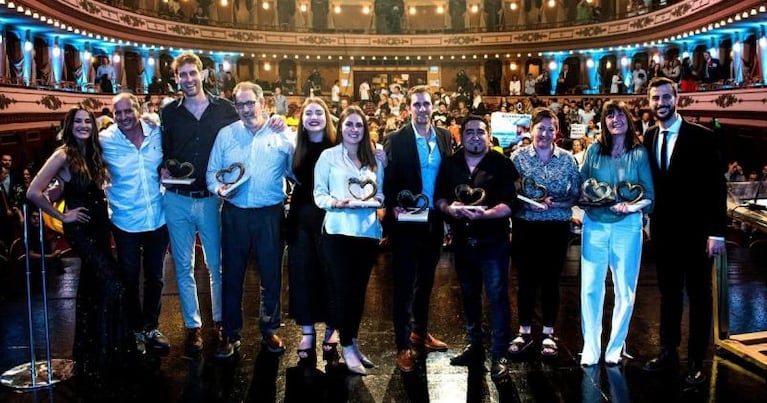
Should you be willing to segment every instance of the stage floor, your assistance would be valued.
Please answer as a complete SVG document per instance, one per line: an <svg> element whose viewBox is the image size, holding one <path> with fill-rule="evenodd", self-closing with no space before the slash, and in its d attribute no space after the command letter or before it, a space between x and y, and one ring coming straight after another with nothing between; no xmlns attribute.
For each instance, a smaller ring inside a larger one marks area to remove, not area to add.
<svg viewBox="0 0 767 403"><path fill-rule="evenodd" d="M145 355L133 379L126 379L125 386L108 398L109 402L344 402L630 402L692 401L763 402L767 392L765 373L745 371L731 364L740 362L716 356L713 341L704 369L711 379L698 388L687 388L678 376L660 376L644 373L640 366L658 352L659 295L653 263L645 257L641 271L634 316L627 343L628 353L634 356L622 369L609 369L602 365L585 369L578 366L581 345L579 299L579 245L571 245L561 282L562 302L556 332L559 338L560 355L551 362L543 362L535 355L529 362L512 362L510 382L498 386L491 381L487 368L451 367L448 360L465 346L460 293L450 251L444 251L437 271L432 300L430 332L450 344L447 352L429 354L415 372L403 375L394 367L395 351L391 321L392 285L389 253L382 252L371 277L360 335L361 348L377 366L365 377L348 375L344 367L326 369L321 359L314 372L296 367L296 350L301 331L286 313L279 334L286 341L287 351L281 358L262 350L257 325L259 283L256 269L248 272L244 298L245 324L241 349L231 360L214 359L215 346L210 322L203 329L206 343L202 357L193 361L182 356L184 333L171 256L166 256L166 272L160 328L173 344L168 356ZM758 255L746 248L731 247L729 253L731 330L734 334L767 330L767 267L763 249ZM3 267L0 288L0 372L29 361L29 343L23 270ZM79 270L78 259L67 259L62 270L51 270L47 275L53 358L70 358L74 325L74 301ZM0 402L58 401L103 401L107 398L77 388L73 379L46 390L22 393L0 386ZM39 357L44 357L39 278L32 286ZM211 316L206 269L198 262L196 273L205 320ZM516 272L512 263L511 274L512 334L517 333ZM283 312L288 312L287 272L283 278ZM683 369L685 365L685 333L680 351Z"/></svg>

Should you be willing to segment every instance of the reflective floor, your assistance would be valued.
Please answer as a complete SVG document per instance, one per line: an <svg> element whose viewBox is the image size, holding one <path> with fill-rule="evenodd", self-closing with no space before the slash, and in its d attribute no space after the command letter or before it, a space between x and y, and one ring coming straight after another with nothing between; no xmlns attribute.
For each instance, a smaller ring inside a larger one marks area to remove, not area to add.
<svg viewBox="0 0 767 403"><path fill-rule="evenodd" d="M534 353L529 361L511 363L511 380L498 386L491 381L488 370L489 362L478 368L450 367L449 358L461 351L464 343L459 287L452 266L452 253L444 251L437 273L432 302L431 332L451 345L447 352L421 355L416 372L402 375L394 366L395 354L390 312L391 298L390 255L382 252L370 282L360 337L361 349L376 365L366 377L349 375L344 366L326 368L322 359L313 371L297 367L296 349L302 333L287 314L284 318L281 332L289 350L280 357L262 350L257 328L258 278L255 269L248 273L244 302L246 316L242 348L229 360L214 359L214 336L208 323L204 329L205 347L202 357L193 361L182 356L183 330L171 256L166 257L166 278L160 327L173 343L168 356L144 355L139 368L113 389L100 393L79 388L75 379L57 384L54 388L22 393L0 386L0 402L56 401L163 402L410 402L646 402L679 401L764 402L767 395L766 374L742 369L737 359L716 355L713 343L705 367L710 380L698 388L685 387L678 376L657 376L644 373L640 366L658 351L659 298L654 266L648 258L643 262L634 317L628 340L628 352L634 357L622 368L607 368L603 365L582 369L578 364L581 345L579 308L578 245L571 246L562 281L562 301L557 329L560 351L558 358L544 362ZM731 331L737 334L767 329L767 270L764 253L734 246L729 252ZM24 270L2 267L0 281L0 372L30 360ZM66 259L62 268L50 268L47 274L52 357L70 358L75 317L74 304L79 267L77 259ZM44 358L44 342L40 276L32 282L34 324L38 356ZM210 312L206 270L198 263L197 282L204 285L200 298L206 318ZM513 316L516 312L516 277L512 262L510 291ZM286 275L283 301L287 302ZM680 351L684 366L684 346ZM514 315L513 332L518 325Z"/></svg>

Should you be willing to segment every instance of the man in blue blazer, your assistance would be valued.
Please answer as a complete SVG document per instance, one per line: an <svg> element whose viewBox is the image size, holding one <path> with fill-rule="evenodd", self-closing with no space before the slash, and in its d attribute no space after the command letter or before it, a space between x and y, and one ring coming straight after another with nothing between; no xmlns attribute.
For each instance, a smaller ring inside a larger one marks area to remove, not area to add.
<svg viewBox="0 0 767 403"><path fill-rule="evenodd" d="M713 133L704 127L684 121L676 110L678 98L676 84L667 78L655 78L648 84L649 104L658 124L646 131L644 144L648 149L655 190L655 203L651 218L651 235L661 296L661 311L660 328L661 350L659 355L645 364L644 371L655 372L676 369L679 361L677 351L681 337L680 331L683 309L683 290L687 291L689 306L688 365L685 380L688 384L700 384L707 378L702 371L702 363L706 356L712 331L712 257L725 252L724 234L727 223L726 202L726 187L721 160Z"/></svg>
<svg viewBox="0 0 767 403"><path fill-rule="evenodd" d="M432 104L431 90L426 85L414 86L408 91L407 98L410 119L398 130L388 135L385 144L385 149L389 162L384 175L384 192L387 211L387 229L393 252L394 264L394 285L393 318L396 344L398 351L396 365L403 373L415 370L415 362L412 347L430 351L446 351L448 346L428 333L428 311L435 270L439 259L444 233L442 216L434 207L435 184L441 163L452 151L449 131L435 127L431 124ZM398 204L398 196L404 189L415 195L422 194L427 197L429 203L428 222L401 222L396 219L403 210Z"/></svg>

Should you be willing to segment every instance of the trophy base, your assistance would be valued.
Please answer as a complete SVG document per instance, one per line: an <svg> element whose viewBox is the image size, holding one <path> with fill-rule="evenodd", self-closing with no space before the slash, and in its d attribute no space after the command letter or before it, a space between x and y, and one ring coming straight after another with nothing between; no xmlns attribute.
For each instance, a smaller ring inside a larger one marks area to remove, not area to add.
<svg viewBox="0 0 767 403"><path fill-rule="evenodd" d="M381 203L375 200L369 200L365 201L357 200L353 200L349 202L349 206L351 207L372 208L379 208L381 207Z"/></svg>
<svg viewBox="0 0 767 403"><path fill-rule="evenodd" d="M487 209L487 206L477 205L465 205L461 206L452 206L449 208L457 210L480 211L483 211Z"/></svg>
<svg viewBox="0 0 767 403"><path fill-rule="evenodd" d="M248 176L243 176L238 180L230 185L227 189L220 191L221 196L225 197L229 195L232 192L239 187L244 183L251 177Z"/></svg>
<svg viewBox="0 0 767 403"><path fill-rule="evenodd" d="M162 184L177 185L190 185L195 182L195 178L168 178L160 180Z"/></svg>
<svg viewBox="0 0 767 403"><path fill-rule="evenodd" d="M546 206L546 205L522 195L517 194L519 195L515 196L520 200L531 205L542 209L547 207Z"/></svg>
<svg viewBox="0 0 767 403"><path fill-rule="evenodd" d="M51 359L51 378L49 381L47 361L37 361L35 365L36 375L34 381L32 378L32 364L28 363L22 364L5 371L0 378L0 384L7 387L20 390L32 390L48 387L59 382L65 381L74 375L74 361L66 359Z"/></svg>
<svg viewBox="0 0 767 403"><path fill-rule="evenodd" d="M428 217L429 211L428 209L421 211L416 210L399 213L397 217L397 221L402 222L428 222Z"/></svg>

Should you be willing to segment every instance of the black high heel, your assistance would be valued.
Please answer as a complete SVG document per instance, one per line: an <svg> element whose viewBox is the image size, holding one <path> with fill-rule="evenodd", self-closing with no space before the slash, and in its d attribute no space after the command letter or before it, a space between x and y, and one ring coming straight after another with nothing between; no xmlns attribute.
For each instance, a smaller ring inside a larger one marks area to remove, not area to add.
<svg viewBox="0 0 767 403"><path fill-rule="evenodd" d="M338 342L323 342L322 345L323 355L323 359L330 364L334 364L339 362L340 358L337 348Z"/></svg>
<svg viewBox="0 0 767 403"><path fill-rule="evenodd" d="M301 366L311 367L315 367L317 362L317 356L314 341L310 347L305 349L297 349L297 354L299 358L298 365ZM308 336L315 336L315 333L310 333L308 334L304 333L301 335Z"/></svg>

